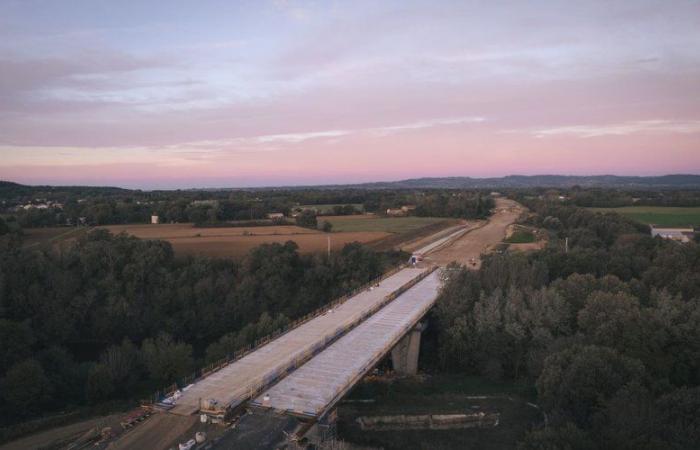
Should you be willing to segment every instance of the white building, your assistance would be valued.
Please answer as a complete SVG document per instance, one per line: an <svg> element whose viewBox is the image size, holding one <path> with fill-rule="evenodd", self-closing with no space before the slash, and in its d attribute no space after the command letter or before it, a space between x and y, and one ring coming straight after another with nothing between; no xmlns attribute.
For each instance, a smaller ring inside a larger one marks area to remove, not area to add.
<svg viewBox="0 0 700 450"><path fill-rule="evenodd" d="M678 241L683 242L689 242L692 238L693 240L694 232L693 228L673 228L667 227L663 228L659 227L651 226L651 233L652 237L658 236L664 239L669 239Z"/></svg>
<svg viewBox="0 0 700 450"><path fill-rule="evenodd" d="M152 215L151 218L151 224L159 224L159 216L157 215Z"/></svg>

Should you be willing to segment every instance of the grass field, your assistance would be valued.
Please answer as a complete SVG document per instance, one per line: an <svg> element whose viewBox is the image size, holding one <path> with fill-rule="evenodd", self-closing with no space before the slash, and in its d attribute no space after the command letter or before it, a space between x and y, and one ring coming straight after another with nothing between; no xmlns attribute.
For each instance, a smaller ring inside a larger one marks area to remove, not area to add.
<svg viewBox="0 0 700 450"><path fill-rule="evenodd" d="M512 449L530 426L542 422L542 413L526 403L533 398L533 387L519 384L492 383L478 377L447 375L437 375L422 381L407 379L386 383L362 383L350 394L349 401L339 406L339 439L355 444L390 449L461 449L468 448L491 449ZM358 416L470 413L479 411L500 413L500 423L496 428L474 429L373 431L361 430L356 421ZM353 399L371 400L366 403L352 402Z"/></svg>
<svg viewBox="0 0 700 450"><path fill-rule="evenodd" d="M89 230L91 228L85 227L45 227L43 228L35 228L23 229L24 239L23 243L24 247L34 247L40 245L55 245L65 241L69 241L77 238Z"/></svg>
<svg viewBox="0 0 700 450"><path fill-rule="evenodd" d="M333 231L359 232L368 231L380 231L390 233L406 233L447 219L443 218L425 217L379 217L372 215L354 215L352 216L327 216L318 218L319 223L326 221L330 222L333 226Z"/></svg>
<svg viewBox="0 0 700 450"><path fill-rule="evenodd" d="M534 243L536 239L535 234L528 230L521 229L515 231L511 236L503 241L507 243L518 244Z"/></svg>
<svg viewBox="0 0 700 450"><path fill-rule="evenodd" d="M601 213L614 212L624 215L632 219L645 224L673 227L695 226L700 225L700 207L664 207L642 206L630 206L632 207L608 208L589 208L590 210Z"/></svg>

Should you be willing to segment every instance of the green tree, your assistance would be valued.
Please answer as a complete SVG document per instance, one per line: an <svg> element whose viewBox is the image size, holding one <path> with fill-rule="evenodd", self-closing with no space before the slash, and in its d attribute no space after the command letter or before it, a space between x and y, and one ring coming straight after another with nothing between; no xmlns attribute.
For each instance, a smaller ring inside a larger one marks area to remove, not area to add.
<svg viewBox="0 0 700 450"><path fill-rule="evenodd" d="M0 217L0 236L4 235L10 232L10 228L9 227L3 218Z"/></svg>
<svg viewBox="0 0 700 450"><path fill-rule="evenodd" d="M585 427L589 425L593 414L603 407L605 401L614 395L621 387L630 382L641 382L644 376L644 367L640 361L621 355L613 349L593 346L573 347L551 355L546 360L541 374L537 381L538 394L542 408L558 416L572 419L577 425Z"/></svg>
<svg viewBox="0 0 700 450"><path fill-rule="evenodd" d="M532 431L528 433L522 441L518 443L518 450L595 450L599 448L591 437L589 433L579 428L571 422L568 422L563 425L558 427L551 426L546 428Z"/></svg>
<svg viewBox="0 0 700 450"><path fill-rule="evenodd" d="M31 328L27 322L16 322L5 319L0 319L0 374L5 372L13 364L30 356L35 339Z"/></svg>
<svg viewBox="0 0 700 450"><path fill-rule="evenodd" d="M192 349L191 345L174 341L171 335L165 333L161 333L155 338L149 338L144 341L142 345L142 353L145 366L152 380L158 385L163 385L174 382L179 378L190 374L193 369Z"/></svg>
<svg viewBox="0 0 700 450"><path fill-rule="evenodd" d="M296 217L296 224L301 227L316 229L318 226L316 214L313 210L305 209Z"/></svg>
<svg viewBox="0 0 700 450"><path fill-rule="evenodd" d="M100 365L106 369L117 391L128 394L131 389L139 378L141 370L139 363L140 356L139 351L128 338L124 338L122 344L118 346L114 345L106 349L100 357Z"/></svg>
<svg viewBox="0 0 700 450"><path fill-rule="evenodd" d="M7 372L5 376L0 382L0 393L10 409L17 415L22 416L28 416L40 411L51 399L53 389L39 361L35 359L27 359L13 365Z"/></svg>
<svg viewBox="0 0 700 450"><path fill-rule="evenodd" d="M86 394L89 402L95 404L110 399L115 390L115 385L110 373L110 369L103 364L95 364L90 369L87 380L86 390Z"/></svg>

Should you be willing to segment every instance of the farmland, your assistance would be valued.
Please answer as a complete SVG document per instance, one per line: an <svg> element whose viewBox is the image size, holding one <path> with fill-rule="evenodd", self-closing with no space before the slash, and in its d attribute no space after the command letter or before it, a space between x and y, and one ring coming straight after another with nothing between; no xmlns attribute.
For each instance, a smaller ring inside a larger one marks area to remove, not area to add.
<svg viewBox="0 0 700 450"><path fill-rule="evenodd" d="M75 227L46 227L42 228L23 229L25 247L34 247L42 244L55 245L65 241L69 241L78 237L85 233L90 228L84 227L79 228Z"/></svg>
<svg viewBox="0 0 700 450"><path fill-rule="evenodd" d="M218 228L197 228L190 224L177 224L139 225L116 225L100 227L115 233L124 232L143 239L156 239L169 241L177 254L198 254L215 257L241 257L257 246L267 243L284 243L290 240L296 242L301 253L313 253L326 251L329 237L332 250L340 250L345 244L356 241L366 243L386 238L390 234L382 231L367 231L327 233L295 226L234 227Z"/></svg>
<svg viewBox="0 0 700 450"><path fill-rule="evenodd" d="M327 216L318 218L319 223L326 221L330 222L333 226L334 231L352 232L379 231L389 233L405 233L439 222L447 220L445 218L423 217L380 217L373 215L353 215L349 216Z"/></svg>
<svg viewBox="0 0 700 450"><path fill-rule="evenodd" d="M616 212L639 222L646 224L653 224L661 226L678 227L700 225L700 207L665 207L643 206L629 206L631 207L607 208L589 208L590 210L601 213Z"/></svg>
<svg viewBox="0 0 700 450"><path fill-rule="evenodd" d="M402 217L394 218L383 218L372 215L354 215L350 216L319 216L319 222L328 221L333 224L333 233L326 233L316 230L290 225L243 227L196 227L190 223L158 224L135 224L99 226L95 229L105 229L114 234L125 233L142 239L170 241L175 252L182 255L197 254L215 257L241 257L257 246L267 243L283 243L291 240L297 243L301 253L313 253L327 251L329 237L332 251L339 250L346 244L353 242L366 243L388 249L409 240L421 237L427 233L434 233L456 221L437 218ZM25 246L36 246L42 244L55 245L71 242L92 228L53 227L26 229Z"/></svg>

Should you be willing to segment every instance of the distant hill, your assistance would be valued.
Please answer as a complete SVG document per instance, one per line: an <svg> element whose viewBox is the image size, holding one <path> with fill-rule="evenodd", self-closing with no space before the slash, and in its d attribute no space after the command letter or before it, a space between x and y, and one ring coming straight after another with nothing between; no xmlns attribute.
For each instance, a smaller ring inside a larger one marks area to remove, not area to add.
<svg viewBox="0 0 700 450"><path fill-rule="evenodd" d="M606 175L594 176L538 175L530 176L516 175L494 178L449 177L409 179L391 182L379 182L347 185L343 187L372 189L431 188L440 188L463 189L473 188L480 189L527 188L541 187L562 188L569 188L573 186L639 189L700 189L700 175L682 174L647 177Z"/></svg>
<svg viewBox="0 0 700 450"><path fill-rule="evenodd" d="M50 186L46 185L34 186L24 185L13 182L0 180L0 198L10 198L18 196L26 196L35 195L40 197L45 195L68 194L89 196L96 195L109 195L129 192L131 190L114 187L104 186L106 187L82 186Z"/></svg>
<svg viewBox="0 0 700 450"><path fill-rule="evenodd" d="M594 176L542 175L526 176L522 175L488 178L452 177L419 178L385 182L374 182L354 184L322 185L292 186L273 186L254 188L231 187L227 188L203 188L184 189L188 191L262 190L271 189L406 189L494 189L521 188L569 188L575 186L587 188L653 189L700 189L700 175L688 174L674 174L670 175L642 177L637 176L598 175ZM77 186L28 186L0 180L0 196L23 194L69 192L76 194L100 194L105 195L126 193L131 190L113 187Z"/></svg>

